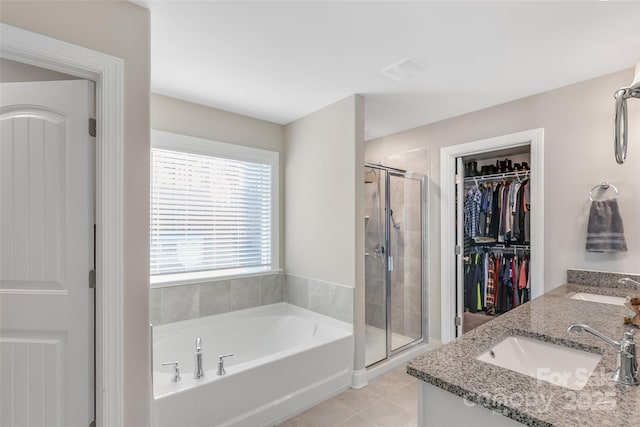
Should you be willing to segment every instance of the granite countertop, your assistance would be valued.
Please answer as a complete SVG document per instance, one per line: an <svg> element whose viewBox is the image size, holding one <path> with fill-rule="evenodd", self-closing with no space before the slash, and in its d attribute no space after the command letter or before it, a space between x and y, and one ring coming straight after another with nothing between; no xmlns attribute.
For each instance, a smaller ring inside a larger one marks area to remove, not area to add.
<svg viewBox="0 0 640 427"><path fill-rule="evenodd" d="M568 333L568 326L575 323L584 323L617 341L623 338L625 307L570 299L571 293L582 292L624 297L631 293L629 289L588 286L569 283L553 290L469 332L462 337L413 360L407 365L407 373L424 381L524 424L532 426L582 426L637 425L640 421L640 387L619 385L610 379L616 365L616 350L587 333ZM575 391L476 360L477 356L510 335L524 336L602 354L602 358L583 390ZM640 341L640 333L635 340Z"/></svg>

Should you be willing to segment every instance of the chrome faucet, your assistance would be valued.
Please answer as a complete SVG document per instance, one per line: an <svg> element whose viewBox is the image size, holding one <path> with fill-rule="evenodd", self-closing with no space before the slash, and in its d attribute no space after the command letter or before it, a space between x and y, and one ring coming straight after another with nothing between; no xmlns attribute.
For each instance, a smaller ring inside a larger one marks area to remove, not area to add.
<svg viewBox="0 0 640 427"><path fill-rule="evenodd" d="M625 277L618 280L618 283L622 284L631 283L635 284L637 289L640 289L640 282L639 282L628 277Z"/></svg>
<svg viewBox="0 0 640 427"><path fill-rule="evenodd" d="M227 353L229 354L224 354L218 355L218 361L217 370L216 374L219 376L227 374L224 368L224 358L226 358L235 355L232 353Z"/></svg>
<svg viewBox="0 0 640 427"><path fill-rule="evenodd" d="M195 353L195 362L194 379L199 379L204 377L203 365L202 361L202 357L201 338L197 337L195 345L196 346Z"/></svg>
<svg viewBox="0 0 640 427"><path fill-rule="evenodd" d="M640 384L640 377L638 368L638 364L636 352L636 346L633 338L636 331L630 330L625 331L623 339L619 342L614 341L588 326L583 324L573 324L566 330L569 332L587 332L602 340L617 350L617 366L612 378L616 382L623 384L636 386Z"/></svg>
<svg viewBox="0 0 640 427"><path fill-rule="evenodd" d="M164 362L163 361L162 366L173 366L174 372L173 371L172 382L176 383L180 381L181 377L179 369L179 365L178 361L173 361L171 362Z"/></svg>

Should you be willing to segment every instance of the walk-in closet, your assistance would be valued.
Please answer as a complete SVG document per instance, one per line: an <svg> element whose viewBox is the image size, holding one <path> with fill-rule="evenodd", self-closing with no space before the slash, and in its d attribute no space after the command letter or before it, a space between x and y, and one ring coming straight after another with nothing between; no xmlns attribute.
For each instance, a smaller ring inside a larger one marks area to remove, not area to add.
<svg viewBox="0 0 640 427"><path fill-rule="evenodd" d="M458 222L457 227L457 239L461 253L458 259L457 291L458 307L462 307L462 312L457 314L463 334L531 299L531 210L536 208L531 202L531 157L529 144L519 147L461 157L457 158L456 205Z"/></svg>

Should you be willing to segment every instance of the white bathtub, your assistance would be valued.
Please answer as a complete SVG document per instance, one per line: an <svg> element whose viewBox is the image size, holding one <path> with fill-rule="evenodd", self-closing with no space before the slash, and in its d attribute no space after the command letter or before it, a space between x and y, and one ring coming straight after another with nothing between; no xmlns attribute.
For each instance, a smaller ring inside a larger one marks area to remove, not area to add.
<svg viewBox="0 0 640 427"><path fill-rule="evenodd" d="M154 396L153 409L153 424L157 427L238 426L270 426L312 405L326 397L347 388L351 382L353 354L353 340L352 325L284 302L270 305L154 327L153 364ZM196 337L201 337L205 377L199 380L193 379L195 342ZM160 363L178 360L182 379L178 384L171 382L172 368ZM225 360L226 376L216 376L217 354L235 353Z"/></svg>

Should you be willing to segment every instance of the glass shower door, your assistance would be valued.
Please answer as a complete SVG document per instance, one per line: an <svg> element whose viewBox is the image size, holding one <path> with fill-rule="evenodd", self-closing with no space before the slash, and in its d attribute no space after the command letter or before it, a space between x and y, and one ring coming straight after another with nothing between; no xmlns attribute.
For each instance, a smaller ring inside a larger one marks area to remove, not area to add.
<svg viewBox="0 0 640 427"><path fill-rule="evenodd" d="M367 366L383 360L387 357L386 318L386 222L385 214L386 184L386 171L381 169L366 167L365 172L365 308L366 338L365 361Z"/></svg>
<svg viewBox="0 0 640 427"><path fill-rule="evenodd" d="M366 337L365 364L369 366L385 359L408 346L423 340L423 229L423 199L422 188L423 176L381 166L366 166L365 171L365 324Z"/></svg>
<svg viewBox="0 0 640 427"><path fill-rule="evenodd" d="M390 354L409 344L421 339L423 335L422 252L423 245L422 184L422 177L416 177L407 173L389 172L389 285L390 291L388 295L389 299L390 325L389 344Z"/></svg>

